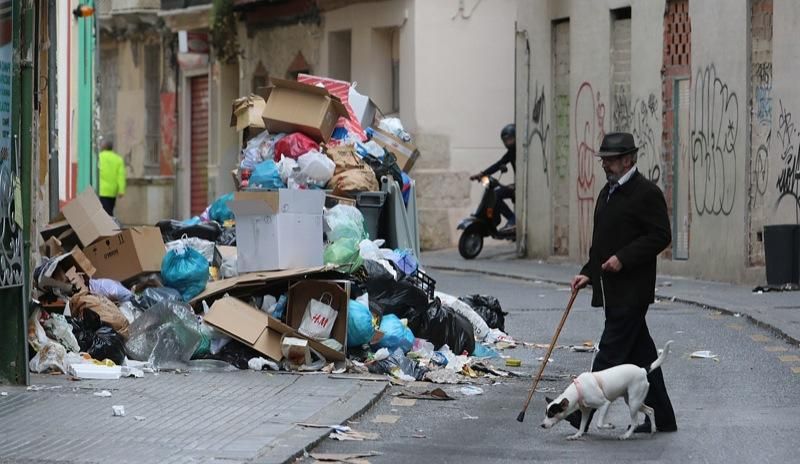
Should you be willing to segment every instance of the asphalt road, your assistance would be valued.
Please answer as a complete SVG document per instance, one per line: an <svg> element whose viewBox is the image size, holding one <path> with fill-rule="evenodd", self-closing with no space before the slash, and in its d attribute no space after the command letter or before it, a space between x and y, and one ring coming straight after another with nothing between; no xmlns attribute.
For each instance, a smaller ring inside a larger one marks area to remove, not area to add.
<svg viewBox="0 0 800 464"><path fill-rule="evenodd" d="M381 401L349 425L359 432L378 432L378 440L339 442L325 439L312 453L356 453L375 450L383 455L367 458L371 463L507 463L536 461L609 463L628 462L712 463L752 463L797 462L797 439L800 428L800 349L782 341L745 320L671 302L659 302L651 307L647 321L657 346L669 339L676 340L663 369L678 421L679 432L636 436L626 442L615 439L627 425L627 408L621 400L610 408L610 420L618 429L600 431L592 427L580 442L564 440L574 430L564 422L547 431L539 427L544 413L544 393L536 392L523 424L516 421L543 349L519 347L502 353L523 360L522 369L529 377L492 381L480 378L481 395L467 397L459 391L465 385L448 385L443 388L457 400L445 402L417 400L413 406L399 405L395 396L403 389L394 386ZM547 284L453 272L432 272L439 290L456 295L483 293L497 296L507 312L506 331L519 340L548 344L569 298L568 288ZM602 328L602 311L589 307L589 292L582 291L557 344L574 345L598 338ZM569 384L569 377L589 369L592 354L556 349L546 369L547 380L540 383L539 389L557 394ZM692 351L709 350L718 355L719 361L689 358ZM396 423L374 423L381 416L397 416ZM503 360L494 360L501 367Z"/></svg>

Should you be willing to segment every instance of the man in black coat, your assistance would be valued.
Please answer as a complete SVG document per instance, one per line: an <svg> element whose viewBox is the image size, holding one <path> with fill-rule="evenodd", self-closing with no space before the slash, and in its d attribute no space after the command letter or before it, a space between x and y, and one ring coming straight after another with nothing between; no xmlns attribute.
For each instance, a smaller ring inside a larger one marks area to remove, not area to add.
<svg viewBox="0 0 800 464"><path fill-rule="evenodd" d="M670 224L664 195L658 186L641 175L635 166L638 150L630 133L609 133L604 138L598 153L608 181L601 191L595 205L593 234L588 261L570 283L573 289L581 289L591 282L593 290L591 306L605 307L605 324L592 370L597 371L629 362L645 368L657 358L657 351L646 324L645 317L649 304L654 301L657 256L671 243ZM657 429L661 431L677 431L674 413L665 385L661 367L649 373L650 390L644 403L654 409ZM650 433L649 419L635 430ZM577 427L580 422L579 414L576 420L568 418Z"/></svg>
<svg viewBox="0 0 800 464"><path fill-rule="evenodd" d="M489 176L500 170L509 163L514 171L515 169L516 156L515 135L515 124L507 124L501 131L501 139L507 150L501 159L491 165L486 169L470 177L471 180L477 180L484 176ZM513 183L509 185L500 185L495 188L495 208L500 215L506 218L506 225L499 230L502 232L510 232L515 230L515 214L504 200L508 198L514 203L515 197L515 187Z"/></svg>

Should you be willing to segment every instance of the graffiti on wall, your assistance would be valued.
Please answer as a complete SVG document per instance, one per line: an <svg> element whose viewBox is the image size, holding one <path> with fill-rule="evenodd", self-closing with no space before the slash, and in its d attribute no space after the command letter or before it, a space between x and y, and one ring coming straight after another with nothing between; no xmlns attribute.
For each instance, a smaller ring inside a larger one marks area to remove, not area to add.
<svg viewBox="0 0 800 464"><path fill-rule="evenodd" d="M647 99L639 98L633 99L629 98L624 86L618 86L614 98L613 124L614 130L633 133L636 145L639 149L637 165L640 172L650 180L657 184L661 182L661 174L660 151L655 129L658 123L659 113L658 100L655 94L651 93Z"/></svg>
<svg viewBox="0 0 800 464"><path fill-rule="evenodd" d="M579 88L576 96L574 117L575 139L577 147L577 195L579 212L579 253L582 258L587 257L591 238L592 222L595 198L594 186L595 182L594 169L596 162L595 154L601 143L604 136L605 105L601 102L600 93L593 90L590 83L584 82Z"/></svg>
<svg viewBox="0 0 800 464"><path fill-rule="evenodd" d="M777 208L783 200L789 199L795 203L796 209L796 214L800 215L800 150L794 145L798 137L798 131L792 118L792 113L785 109L781 101L779 101L780 112L778 120L777 138L780 144L780 149L781 169L776 182L776 187L778 191L778 197L775 208Z"/></svg>
<svg viewBox="0 0 800 464"><path fill-rule="evenodd" d="M738 96L717 75L713 64L698 71L695 83L691 122L692 120L691 141L692 194L696 212L700 215L729 215L732 211L736 193L736 143L739 129Z"/></svg>
<svg viewBox="0 0 800 464"><path fill-rule="evenodd" d="M550 127L546 117L546 102L544 92L544 86L540 89L537 82L535 87L534 98L534 102L530 117L532 125L527 142L529 149L533 149L531 143L537 139L536 148L540 153L543 165L543 171L546 181L549 186L548 165L546 146Z"/></svg>

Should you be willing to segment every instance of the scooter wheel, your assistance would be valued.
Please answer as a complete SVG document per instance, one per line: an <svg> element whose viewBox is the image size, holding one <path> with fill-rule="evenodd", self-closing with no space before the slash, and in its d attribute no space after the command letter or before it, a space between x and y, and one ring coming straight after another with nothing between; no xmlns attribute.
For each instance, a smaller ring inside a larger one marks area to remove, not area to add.
<svg viewBox="0 0 800 464"><path fill-rule="evenodd" d="M483 244L483 235L474 228L468 228L463 231L459 240L458 249L461 256L465 259L473 259L479 255L482 250Z"/></svg>

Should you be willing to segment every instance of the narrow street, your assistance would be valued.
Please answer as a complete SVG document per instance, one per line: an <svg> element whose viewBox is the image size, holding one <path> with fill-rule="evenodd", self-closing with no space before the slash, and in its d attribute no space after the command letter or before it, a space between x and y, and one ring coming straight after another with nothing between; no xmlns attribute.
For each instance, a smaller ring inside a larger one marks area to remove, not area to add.
<svg viewBox="0 0 800 464"><path fill-rule="evenodd" d="M547 461L608 463L625 462L790 462L796 459L796 430L800 399L800 376L792 370L800 350L741 318L663 300L650 307L648 318L651 333L659 346L669 339L676 340L663 369L678 420L678 433L635 436L625 443L616 439L627 423L627 409L621 400L610 409L610 420L618 429L601 431L592 427L582 441L570 442L564 438L574 430L565 422L548 431L540 428L546 394L559 392L568 385L568 377L588 369L592 354L557 349L522 424L516 421L543 349L519 347L502 353L521 359L525 377L500 380L494 385L481 381L482 395L466 396L459 391L464 385L442 386L456 400L443 402L419 400L412 406L397 405L396 395L405 389L394 385L374 407L348 424L355 430L380 434L376 441L348 442L323 441L312 453L355 453L375 450L383 455L368 458L373 463L445 462L464 463ZM479 293L496 294L509 314L506 319L506 330L518 340L548 344L569 296L566 287L457 272L433 272L438 287L454 294ZM581 292L559 340L559 346L577 345L600 336L602 312L588 306L589 291ZM692 352L706 349L719 356L719 361L689 358ZM399 416L395 424L372 422L379 416ZM423 391L434 387L430 384L412 388Z"/></svg>

